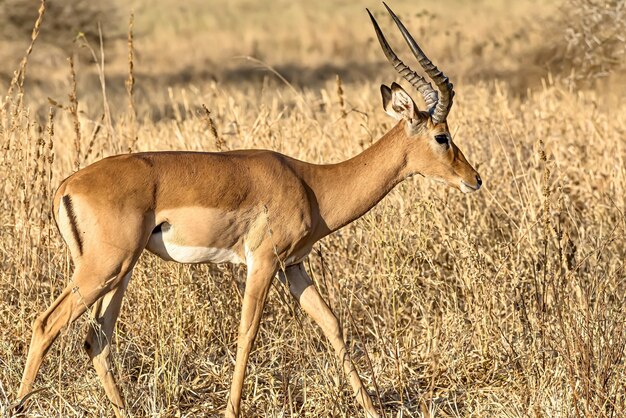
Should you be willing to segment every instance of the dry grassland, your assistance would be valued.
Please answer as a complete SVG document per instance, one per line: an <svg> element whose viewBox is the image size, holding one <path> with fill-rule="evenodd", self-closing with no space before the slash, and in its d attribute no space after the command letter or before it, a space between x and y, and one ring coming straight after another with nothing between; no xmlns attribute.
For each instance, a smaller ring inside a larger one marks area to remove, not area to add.
<svg viewBox="0 0 626 418"><path fill-rule="evenodd" d="M386 417L620 417L626 409L626 274L623 269L626 256L626 105L619 79L582 88L566 87L565 75L546 73L552 45L559 5L532 1L467 3L446 0L424 15L409 2L393 2L433 60L452 77L457 93L449 121L457 142L486 182L481 192L467 196L421 177L404 181L367 215L316 245L307 263L318 286L341 321L362 377ZM378 3L255 2L240 0L229 3L163 0L119 5L116 21L104 21L106 80L102 87L88 47L55 47L54 20L45 20L29 61L24 87L18 81L0 105L0 416L14 399L24 364L33 320L64 288L73 266L51 218L50 201L56 186L77 167L116 153L141 150L199 150L269 148L312 162L337 162L362 151L393 125L381 108L378 85L397 79L375 42L364 7L382 11ZM245 269L226 266L190 266L164 262L146 252L135 269L118 324L114 347L115 371L133 417L212 417L224 410L234 364L236 335ZM244 384L244 416L351 417L362 416L328 342L277 282L271 293ZM87 314L61 336L49 352L36 384L29 417L111 416L106 397L82 347L90 320ZM135 8L134 91L130 108L124 82L128 77L126 25L130 5ZM5 92L30 37L8 41L20 53L2 59ZM386 17L381 22L403 58L409 56ZM288 85L261 64L231 57L250 55L263 60L290 81ZM75 50L75 85L66 57ZM101 57L98 42L87 37L98 61ZM344 81L339 90L335 73Z"/></svg>

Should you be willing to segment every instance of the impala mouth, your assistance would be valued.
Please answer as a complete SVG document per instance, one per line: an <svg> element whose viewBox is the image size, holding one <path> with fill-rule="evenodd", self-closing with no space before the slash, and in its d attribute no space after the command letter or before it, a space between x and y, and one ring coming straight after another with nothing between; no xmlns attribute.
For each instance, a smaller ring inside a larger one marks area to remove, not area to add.
<svg viewBox="0 0 626 418"><path fill-rule="evenodd" d="M460 190L464 193L471 193L476 191L480 189L481 185L480 183L475 184L477 185L472 185L464 181L460 181Z"/></svg>

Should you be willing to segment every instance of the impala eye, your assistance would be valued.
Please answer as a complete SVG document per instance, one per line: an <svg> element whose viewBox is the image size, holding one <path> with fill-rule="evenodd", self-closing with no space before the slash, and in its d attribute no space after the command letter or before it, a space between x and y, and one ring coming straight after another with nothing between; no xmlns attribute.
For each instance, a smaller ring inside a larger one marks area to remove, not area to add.
<svg viewBox="0 0 626 418"><path fill-rule="evenodd" d="M448 136L445 134L440 134L435 136L436 141L440 144L448 144Z"/></svg>

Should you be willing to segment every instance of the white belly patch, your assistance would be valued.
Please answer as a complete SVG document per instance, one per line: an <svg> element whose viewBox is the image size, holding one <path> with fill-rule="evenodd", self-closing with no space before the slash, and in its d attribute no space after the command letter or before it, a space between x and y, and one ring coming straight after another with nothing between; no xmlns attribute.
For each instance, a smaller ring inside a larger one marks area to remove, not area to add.
<svg viewBox="0 0 626 418"><path fill-rule="evenodd" d="M170 261L175 261L181 263L222 263L227 262L235 264L240 264L245 261L234 251L228 249L207 247L185 246L176 244L168 240L162 232L151 234L146 249L164 259Z"/></svg>

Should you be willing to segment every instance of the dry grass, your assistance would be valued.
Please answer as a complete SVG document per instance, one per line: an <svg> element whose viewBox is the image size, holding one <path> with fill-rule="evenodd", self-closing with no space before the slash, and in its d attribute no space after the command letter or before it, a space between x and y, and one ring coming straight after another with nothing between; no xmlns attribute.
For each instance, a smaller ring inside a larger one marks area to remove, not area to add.
<svg viewBox="0 0 626 418"><path fill-rule="evenodd" d="M426 50L460 79L450 121L457 142L479 170L486 184L478 194L467 196L420 178L406 181L365 217L316 245L308 261L314 279L340 319L364 381L373 394L377 386L386 416L619 417L626 408L625 320L626 198L626 105L604 106L620 93L600 90L572 91L547 78L522 97L514 93L515 71L495 82L474 79L472 62L489 61L495 68L502 53L494 45L440 58L439 50L461 48L443 34L427 41ZM153 97L140 92L142 43L152 45L145 32L110 48L124 48L133 41L137 60L134 75L128 77L129 53L112 54L109 72L120 75L106 80L113 113L106 123L101 80L91 89L80 81L81 73L98 72L94 64L76 62L77 94L66 62L53 71L51 85L18 87L0 103L0 176L3 180L0 219L0 416L17 393L33 320L63 288L73 267L50 216L50 199L56 185L75 168L130 148L134 150L271 148L308 161L339 161L359 152L392 126L381 108L377 84L390 81L391 70L383 66L378 74L322 79L305 87L292 87L268 77L257 82L237 82L227 78L156 85ZM244 272L241 268L173 265L146 253L136 268L117 327L114 367L133 416L216 416L225 406L233 365ZM249 367L243 406L246 416L357 416L361 415L327 341L278 285L272 291ZM105 416L111 413L105 396L82 348L89 320L87 314L56 341L40 373L29 414L33 416ZM382 61L363 13L352 15L343 8L331 15L323 4L318 11L329 28L350 21L355 27L347 30L361 46L344 60ZM339 31L319 33L321 47L304 52L290 43L268 61L280 65L280 54L313 55L302 67L324 64L324 55L346 42ZM498 23L490 34L459 27L471 39L515 39L516 19L509 25ZM43 105L47 97L67 97L50 114ZM155 38L185 39L170 27L154 33ZM139 7L134 17L137 34L148 27ZM192 43L183 43L181 61L192 60ZM523 48L513 45L509 63L523 58ZM291 42L313 36L304 22L302 35L292 33ZM41 70L37 57L29 65L29 75ZM502 16L501 6L480 13ZM471 12L458 5L458 20ZM136 82L135 96L124 80Z"/></svg>

